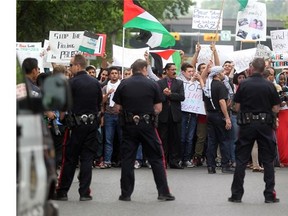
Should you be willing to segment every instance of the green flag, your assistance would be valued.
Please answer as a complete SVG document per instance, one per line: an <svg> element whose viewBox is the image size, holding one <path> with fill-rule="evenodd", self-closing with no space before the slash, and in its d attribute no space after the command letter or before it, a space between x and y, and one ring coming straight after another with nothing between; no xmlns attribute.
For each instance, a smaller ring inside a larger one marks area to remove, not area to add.
<svg viewBox="0 0 288 216"><path fill-rule="evenodd" d="M240 9L238 10L242 10L241 11L245 9L247 5L249 0L237 0L240 4Z"/></svg>

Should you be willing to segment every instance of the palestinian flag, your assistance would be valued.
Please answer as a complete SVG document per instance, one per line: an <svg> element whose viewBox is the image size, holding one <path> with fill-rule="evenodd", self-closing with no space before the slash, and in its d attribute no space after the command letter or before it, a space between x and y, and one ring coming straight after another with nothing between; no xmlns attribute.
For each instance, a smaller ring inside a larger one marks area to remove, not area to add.
<svg viewBox="0 0 288 216"><path fill-rule="evenodd" d="M241 11L245 9L247 5L249 0L237 0L240 4L240 9L238 10L242 10Z"/></svg>
<svg viewBox="0 0 288 216"><path fill-rule="evenodd" d="M180 52L177 50L172 49L168 49L166 50L151 50L149 51L154 60L154 67L159 70L157 71L163 72L163 69L167 63L175 63L175 64L177 71L176 70L177 75L179 75L181 70L181 59Z"/></svg>
<svg viewBox="0 0 288 216"><path fill-rule="evenodd" d="M148 32L149 33L144 36L148 37L147 43L146 44L150 46L152 48L160 46L165 48L170 46L174 46L175 44L175 39L158 20L142 8L138 6L133 3L133 0L124 0L124 11L123 22L124 28L136 28L144 30Z"/></svg>
<svg viewBox="0 0 288 216"><path fill-rule="evenodd" d="M99 36L93 33L88 31L84 31L83 38L78 50L82 52L84 52L90 54L94 54L97 43Z"/></svg>

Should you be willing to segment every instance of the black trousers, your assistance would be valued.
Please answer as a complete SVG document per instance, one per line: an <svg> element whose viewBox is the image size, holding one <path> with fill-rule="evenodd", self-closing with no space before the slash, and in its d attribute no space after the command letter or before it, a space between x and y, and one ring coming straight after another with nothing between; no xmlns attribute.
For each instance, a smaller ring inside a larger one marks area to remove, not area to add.
<svg viewBox="0 0 288 216"><path fill-rule="evenodd" d="M159 121L158 126L158 130L162 141L165 154L165 157L168 163L171 165L177 164L178 162L182 161L181 134L181 129L182 125L180 124L183 122L174 122L173 119L172 114L170 109L169 113L168 120L169 121L164 123Z"/></svg>
<svg viewBox="0 0 288 216"><path fill-rule="evenodd" d="M258 144L259 160L263 163L264 169L264 178L265 186L264 195L265 199L273 200L276 195L276 193L274 189L275 183L274 160L276 155L276 145L274 131L271 126L267 124L263 124L259 122L254 122L240 127L239 137L236 143L236 167L231 188L232 196L236 199L241 199L244 193L244 188L243 186L245 174L245 170L250 157L254 142L256 140Z"/></svg>
<svg viewBox="0 0 288 216"><path fill-rule="evenodd" d="M90 124L84 125L84 124L77 127L71 129L71 135L66 144L63 145L63 156L62 165L58 181L58 186L56 190L59 194L68 192L73 181L74 176L77 165L80 159L80 165L79 188L78 193L79 191L80 196L85 196L90 195L90 187L92 176L92 169L93 159L95 155L96 151L97 141L97 126L94 122L91 126Z"/></svg>
<svg viewBox="0 0 288 216"><path fill-rule="evenodd" d="M147 158L151 165L152 170L157 189L159 194L165 194L169 193L169 190L167 181L164 157L163 149L156 130L152 124L153 123L147 124L145 121L141 120L137 126L135 123L127 123L122 127L123 135L123 139L120 145L120 150L122 162L121 165L121 178L120 182L121 186L121 194L126 197L130 197L133 192L135 183L134 164L136 157L138 147L141 142L143 150Z"/></svg>

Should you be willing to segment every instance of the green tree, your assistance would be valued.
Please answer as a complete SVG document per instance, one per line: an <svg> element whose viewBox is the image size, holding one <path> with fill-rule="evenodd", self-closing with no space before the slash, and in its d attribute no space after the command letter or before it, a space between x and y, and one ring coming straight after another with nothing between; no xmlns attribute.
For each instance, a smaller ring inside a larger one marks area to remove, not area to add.
<svg viewBox="0 0 288 216"><path fill-rule="evenodd" d="M121 44L122 40L123 0L101 0L79 1L44 0L32 1L21 1L17 1L17 41L22 42L42 42L49 37L49 31L82 31L87 30L96 33L103 33L107 34L107 43L106 47L108 54L111 54L112 44ZM178 15L185 15L188 11L189 7L193 5L192 0L140 0L135 2L140 4L144 9L160 20L167 19L177 19ZM126 33L128 39L130 30L130 29Z"/></svg>

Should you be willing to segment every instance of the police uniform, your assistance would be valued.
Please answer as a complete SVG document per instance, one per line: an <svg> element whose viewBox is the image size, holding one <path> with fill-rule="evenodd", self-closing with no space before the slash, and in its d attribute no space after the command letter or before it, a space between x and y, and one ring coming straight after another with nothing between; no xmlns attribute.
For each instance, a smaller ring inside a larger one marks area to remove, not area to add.
<svg viewBox="0 0 288 216"><path fill-rule="evenodd" d="M235 102L240 104L240 112L237 118L237 122L240 126L240 130L238 139L236 143L236 167L231 188L232 195L228 200L232 202L241 202L244 190L243 186L246 166L249 160L255 139L257 141L260 160L263 164L264 168L264 174L265 188L264 192L265 202L277 202L276 194L274 188L275 184L274 161L276 154L276 145L273 127L273 118L272 107L276 105L280 104L280 99L273 83L263 78L260 73L254 73L253 75L241 82L241 83L235 95L234 100Z"/></svg>
<svg viewBox="0 0 288 216"><path fill-rule="evenodd" d="M71 135L63 150L64 157L62 161L62 166L59 178L57 193L57 198L67 197L67 193L72 183L76 167L80 158L79 192L80 197L90 197L90 186L92 175L92 168L93 158L96 152L97 138L97 114L100 109L100 107L102 100L102 93L99 81L98 80L88 75L86 71L79 71L74 77L69 80L73 99L73 105L70 116L73 120L74 126L71 127Z"/></svg>
<svg viewBox="0 0 288 216"><path fill-rule="evenodd" d="M169 201L170 200L176 199L170 195L166 175L166 171L164 167L164 160L162 144L158 137L154 124L154 104L161 103L161 96L160 89L156 82L150 80L141 73L137 73L127 79L123 80L117 89L113 98L116 104L122 105L122 118L123 124L122 128L123 132L123 140L120 147L121 159L121 195L119 200L130 201L130 197L134 189L134 184L135 180L134 173L134 164L138 147L141 142L145 154L151 165L159 196L157 197L168 196Z"/></svg>

